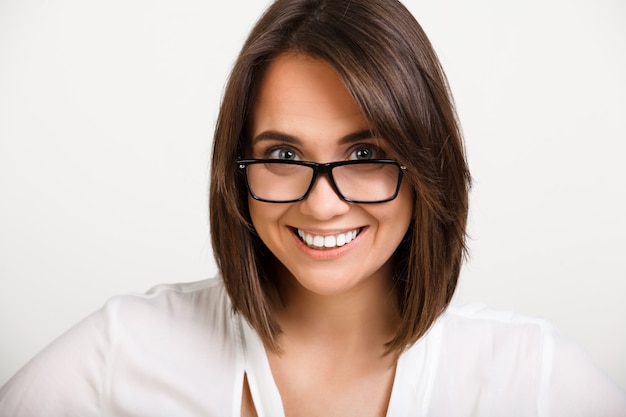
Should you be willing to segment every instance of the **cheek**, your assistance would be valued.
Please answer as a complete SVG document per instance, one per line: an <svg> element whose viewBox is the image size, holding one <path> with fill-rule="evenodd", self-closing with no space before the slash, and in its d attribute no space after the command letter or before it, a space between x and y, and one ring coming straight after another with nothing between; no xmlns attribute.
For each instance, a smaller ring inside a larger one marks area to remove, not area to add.
<svg viewBox="0 0 626 417"><path fill-rule="evenodd" d="M402 228L406 231L413 217L415 209L415 193L411 186L405 181L402 185L397 198L391 202L395 205L390 212L390 218L398 223L398 226Z"/></svg>
<svg viewBox="0 0 626 417"><path fill-rule="evenodd" d="M261 231L258 229L263 229L263 226L267 224L270 213L268 213L267 207L264 207L264 204L253 199L249 197L248 203L249 211L253 226L259 232Z"/></svg>
<svg viewBox="0 0 626 417"><path fill-rule="evenodd" d="M391 240L387 243L395 249L401 242L404 238L413 220L415 208L415 195L410 186L402 189L397 199L392 202L394 203L393 209L387 211L385 218L383 223L387 225L386 230Z"/></svg>
<svg viewBox="0 0 626 417"><path fill-rule="evenodd" d="M413 217L413 199L409 194L408 198L398 198L389 203L389 206L385 207L382 206L378 208L370 210L370 215L377 219L378 227L378 232L376 237L382 243L379 243L393 252L400 243L404 237L411 224Z"/></svg>
<svg viewBox="0 0 626 417"><path fill-rule="evenodd" d="M278 233L279 229L278 223L286 208L279 204L265 203L249 198L248 203L249 211L253 226L263 241L267 244L266 240L268 236Z"/></svg>

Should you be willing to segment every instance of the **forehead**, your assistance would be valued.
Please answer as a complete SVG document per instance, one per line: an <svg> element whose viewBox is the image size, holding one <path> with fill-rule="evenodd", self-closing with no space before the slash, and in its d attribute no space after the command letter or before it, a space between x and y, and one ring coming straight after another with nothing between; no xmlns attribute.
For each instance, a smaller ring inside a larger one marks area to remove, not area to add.
<svg viewBox="0 0 626 417"><path fill-rule="evenodd" d="M328 62L300 53L291 52L281 54L271 60L265 69L261 81L259 92L259 97L268 94L275 96L288 96L294 93L307 93L311 95L326 95L330 93L345 96L344 99L352 100L336 70Z"/></svg>
<svg viewBox="0 0 626 417"><path fill-rule="evenodd" d="M270 124L289 124L290 121L300 123L312 122L321 124L319 128L342 121L359 124L362 129L367 124L363 114L333 67L326 62L303 54L290 53L280 55L273 60L267 67L261 80L252 111L252 130L258 132L268 128Z"/></svg>

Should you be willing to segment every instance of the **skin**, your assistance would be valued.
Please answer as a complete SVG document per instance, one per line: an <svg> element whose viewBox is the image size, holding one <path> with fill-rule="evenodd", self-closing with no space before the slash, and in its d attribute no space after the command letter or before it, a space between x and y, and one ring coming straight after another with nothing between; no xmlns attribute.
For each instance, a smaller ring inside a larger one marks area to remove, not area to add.
<svg viewBox="0 0 626 417"><path fill-rule="evenodd" d="M280 337L281 355L268 353L271 368L282 398L286 415L358 416L385 415L395 372L395 358L383 355L385 343L393 336L398 322L392 289L392 255L408 230L413 210L413 194L407 182L403 182L397 199L382 204L357 204L345 202L337 195L326 177L321 176L306 199L300 202L283 204L265 203L249 198L249 208L252 221L259 236L279 261L276 279L280 282L282 303L275 308L275 316L283 331ZM252 136L249 146L251 158L275 158L325 162L364 158L395 158L383 139L362 134L370 130L366 119L333 68L323 61L293 53L279 56L268 67L261 84L251 118ZM355 230L360 232L353 241L337 248L312 248L303 243L297 235L298 229L312 235L327 236ZM244 401L243 411L253 412L251 401Z"/></svg>

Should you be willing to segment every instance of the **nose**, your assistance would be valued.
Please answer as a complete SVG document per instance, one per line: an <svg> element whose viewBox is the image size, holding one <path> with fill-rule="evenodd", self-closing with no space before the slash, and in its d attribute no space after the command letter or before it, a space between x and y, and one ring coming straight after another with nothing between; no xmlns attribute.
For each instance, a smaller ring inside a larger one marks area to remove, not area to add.
<svg viewBox="0 0 626 417"><path fill-rule="evenodd" d="M350 208L350 203L346 202L338 195L330 182L329 178L325 175L320 175L317 178L311 190L305 199L300 202L300 209L302 213L321 221L329 220L336 216L346 213Z"/></svg>

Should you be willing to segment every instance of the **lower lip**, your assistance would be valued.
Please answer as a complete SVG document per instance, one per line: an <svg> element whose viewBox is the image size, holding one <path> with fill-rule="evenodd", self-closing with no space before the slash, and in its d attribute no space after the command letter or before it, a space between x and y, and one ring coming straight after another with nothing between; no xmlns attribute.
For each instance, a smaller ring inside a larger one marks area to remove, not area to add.
<svg viewBox="0 0 626 417"><path fill-rule="evenodd" d="M347 252L356 247L360 243L362 236L364 236L368 228L367 227L363 227L354 239L342 246L337 246L333 248L314 248L306 245L297 235L297 229L290 229L293 237L299 250L306 254L309 257L318 260L330 260L338 258L342 256Z"/></svg>

